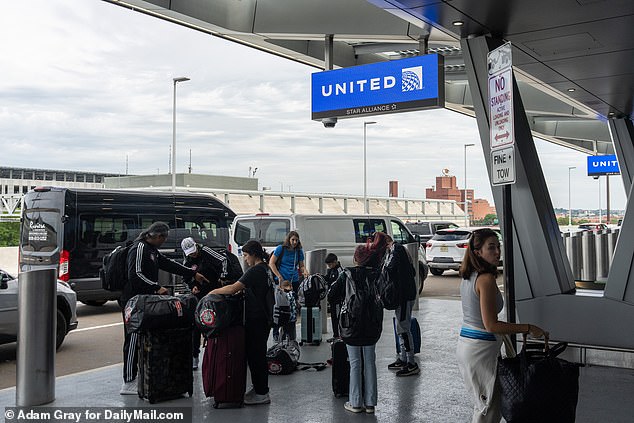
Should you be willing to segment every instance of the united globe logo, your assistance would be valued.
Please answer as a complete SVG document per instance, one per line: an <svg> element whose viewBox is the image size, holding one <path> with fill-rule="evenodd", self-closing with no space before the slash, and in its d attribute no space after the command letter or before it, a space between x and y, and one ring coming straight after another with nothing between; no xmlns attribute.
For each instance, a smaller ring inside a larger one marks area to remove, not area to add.
<svg viewBox="0 0 634 423"><path fill-rule="evenodd" d="M423 89L422 66L416 66L418 67L402 68L402 92L414 91Z"/></svg>

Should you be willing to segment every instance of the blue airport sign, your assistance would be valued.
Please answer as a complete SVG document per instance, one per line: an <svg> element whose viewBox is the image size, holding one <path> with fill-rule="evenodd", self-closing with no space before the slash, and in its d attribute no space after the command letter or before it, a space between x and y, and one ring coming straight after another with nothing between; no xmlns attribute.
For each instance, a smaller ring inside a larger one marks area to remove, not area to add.
<svg viewBox="0 0 634 423"><path fill-rule="evenodd" d="M436 54L430 54L404 59L370 64L314 73L312 75L312 120L320 120L326 118L346 118L444 107L444 57Z"/></svg>
<svg viewBox="0 0 634 423"><path fill-rule="evenodd" d="M588 176L613 175L620 174L620 172L616 155L602 155L598 156L587 156L587 172Z"/></svg>

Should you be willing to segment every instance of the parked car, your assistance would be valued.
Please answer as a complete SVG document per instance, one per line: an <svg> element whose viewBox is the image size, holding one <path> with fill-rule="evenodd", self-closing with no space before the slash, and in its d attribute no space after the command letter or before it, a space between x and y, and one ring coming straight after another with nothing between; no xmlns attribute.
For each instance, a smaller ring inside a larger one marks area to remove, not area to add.
<svg viewBox="0 0 634 423"><path fill-rule="evenodd" d="M447 221L424 221L420 222L409 222L405 224L408 229L415 235L418 235L422 244L424 244L428 241L435 235L438 230L452 228L458 228L459 226L453 222Z"/></svg>
<svg viewBox="0 0 634 423"><path fill-rule="evenodd" d="M455 228L439 230L426 244L426 253L429 270L433 275L438 276L442 275L445 270L458 270L464 257L469 241L474 230L483 228L471 227L469 228ZM496 227L489 227L499 236L501 252L499 267L503 265L503 252L502 235L500 229Z"/></svg>
<svg viewBox="0 0 634 423"><path fill-rule="evenodd" d="M0 269L0 344L5 344L17 341L18 327L18 280L8 273ZM68 333L72 330L76 328L78 324L76 312L76 294L65 281L57 280L56 343L56 348L59 349Z"/></svg>
<svg viewBox="0 0 634 423"><path fill-rule="evenodd" d="M583 223L578 226L578 229L582 231L592 231L596 232L605 230L609 229L607 225L602 223Z"/></svg>

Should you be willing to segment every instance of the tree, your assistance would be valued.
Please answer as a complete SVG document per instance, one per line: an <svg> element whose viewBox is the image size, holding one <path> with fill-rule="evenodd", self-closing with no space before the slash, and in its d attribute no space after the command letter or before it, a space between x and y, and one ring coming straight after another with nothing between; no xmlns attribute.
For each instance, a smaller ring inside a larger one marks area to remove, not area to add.
<svg viewBox="0 0 634 423"><path fill-rule="evenodd" d="M18 246L20 237L20 222L0 222L0 247Z"/></svg>

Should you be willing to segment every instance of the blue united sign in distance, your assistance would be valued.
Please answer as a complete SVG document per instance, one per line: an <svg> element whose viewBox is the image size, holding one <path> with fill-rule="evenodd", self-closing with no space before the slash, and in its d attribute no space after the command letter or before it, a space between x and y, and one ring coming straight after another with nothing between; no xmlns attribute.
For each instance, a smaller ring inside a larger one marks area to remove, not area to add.
<svg viewBox="0 0 634 423"><path fill-rule="evenodd" d="M326 118L348 118L365 115L373 115L444 107L444 66L443 57L435 54L416 57L315 73L312 74L312 120L320 120Z"/></svg>
<svg viewBox="0 0 634 423"><path fill-rule="evenodd" d="M620 174L620 172L616 155L604 155L600 156L587 156L587 172L588 176L611 175Z"/></svg>

